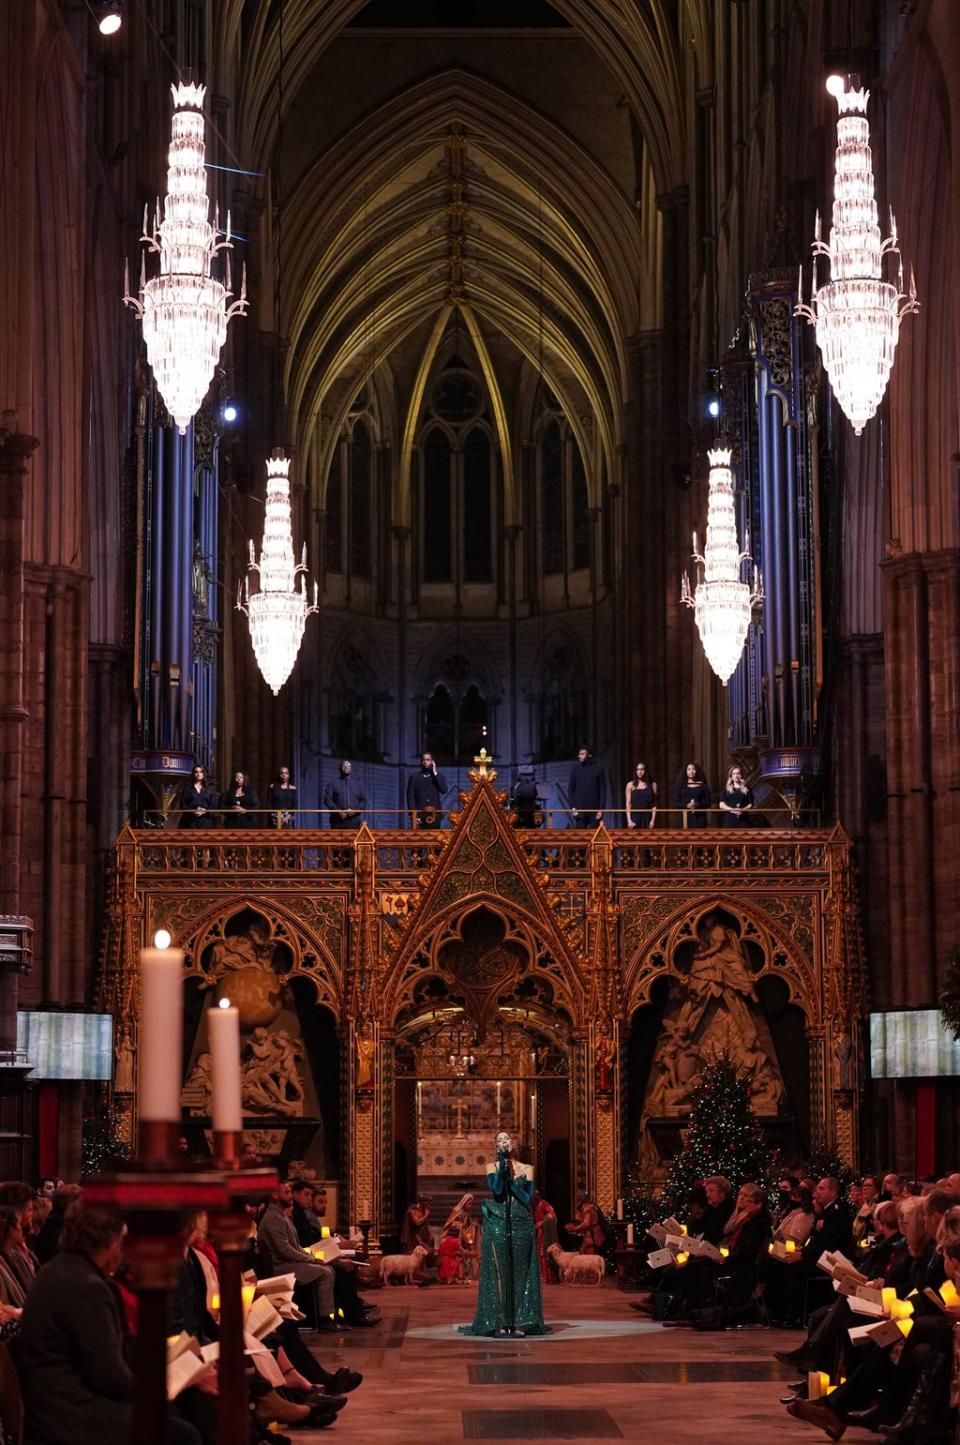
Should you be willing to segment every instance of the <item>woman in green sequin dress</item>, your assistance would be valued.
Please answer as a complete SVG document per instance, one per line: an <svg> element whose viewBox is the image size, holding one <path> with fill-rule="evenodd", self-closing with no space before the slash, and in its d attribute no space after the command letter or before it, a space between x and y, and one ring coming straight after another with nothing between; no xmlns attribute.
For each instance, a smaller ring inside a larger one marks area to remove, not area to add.
<svg viewBox="0 0 960 1445"><path fill-rule="evenodd" d="M498 1165L486 1178L493 1198L483 1203L484 1221L476 1314L472 1325L460 1327L463 1334L494 1336L512 1325L523 1335L544 1334L548 1328L544 1325L541 1286L531 1205L534 1190L532 1180L514 1171L509 1134L497 1134ZM507 1264L507 1204L509 1194L513 1269L513 1317L511 1321Z"/></svg>

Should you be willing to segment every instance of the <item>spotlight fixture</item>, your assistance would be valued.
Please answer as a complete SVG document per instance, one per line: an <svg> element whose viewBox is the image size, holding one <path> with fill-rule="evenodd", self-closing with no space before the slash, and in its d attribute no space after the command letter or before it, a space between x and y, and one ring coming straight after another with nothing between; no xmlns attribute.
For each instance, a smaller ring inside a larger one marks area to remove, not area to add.
<svg viewBox="0 0 960 1445"><path fill-rule="evenodd" d="M706 408L707 412L710 417L715 419L719 417L721 412L721 404L720 399L714 396L708 400Z"/></svg>
<svg viewBox="0 0 960 1445"><path fill-rule="evenodd" d="M842 94L846 88L846 76L836 72L828 76L826 82L826 89L829 94L835 98Z"/></svg>
<svg viewBox="0 0 960 1445"><path fill-rule="evenodd" d="M233 424L239 419L239 407L235 401L229 400L224 405L221 413L223 422L227 424Z"/></svg>
<svg viewBox="0 0 960 1445"><path fill-rule="evenodd" d="M120 30L122 23L122 11L119 3L112 3L103 7L102 13L98 21L98 27L102 35L109 36L115 34Z"/></svg>

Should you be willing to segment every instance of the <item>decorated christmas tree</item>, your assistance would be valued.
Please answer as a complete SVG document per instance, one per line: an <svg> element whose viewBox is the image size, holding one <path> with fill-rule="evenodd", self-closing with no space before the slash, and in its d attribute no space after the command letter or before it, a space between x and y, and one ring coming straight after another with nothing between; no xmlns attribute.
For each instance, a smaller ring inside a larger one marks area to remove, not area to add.
<svg viewBox="0 0 960 1445"><path fill-rule="evenodd" d="M761 1126L751 1107L749 1075L740 1073L727 1054L721 1054L704 1068L699 1084L692 1096L692 1107L683 1148L674 1160L664 1192L675 1212L685 1210L693 1185L711 1175L721 1175L729 1179L735 1191L743 1182L767 1183L773 1164L773 1157L765 1142Z"/></svg>

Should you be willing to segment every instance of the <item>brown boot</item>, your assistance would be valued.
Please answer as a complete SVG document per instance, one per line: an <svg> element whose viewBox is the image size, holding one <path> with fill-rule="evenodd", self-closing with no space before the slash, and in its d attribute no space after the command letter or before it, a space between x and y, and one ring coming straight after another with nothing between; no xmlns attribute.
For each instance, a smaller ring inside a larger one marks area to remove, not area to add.
<svg viewBox="0 0 960 1445"><path fill-rule="evenodd" d="M302 1425L309 1419L311 1411L308 1406L293 1403L284 1399L274 1390L264 1395L256 1402L255 1411L257 1422L264 1427L276 1422L286 1426Z"/></svg>
<svg viewBox="0 0 960 1445"><path fill-rule="evenodd" d="M846 1428L845 1423L826 1405L819 1401L798 1399L787 1406L787 1413L793 1417L804 1420L816 1426L828 1434L834 1442L842 1437Z"/></svg>

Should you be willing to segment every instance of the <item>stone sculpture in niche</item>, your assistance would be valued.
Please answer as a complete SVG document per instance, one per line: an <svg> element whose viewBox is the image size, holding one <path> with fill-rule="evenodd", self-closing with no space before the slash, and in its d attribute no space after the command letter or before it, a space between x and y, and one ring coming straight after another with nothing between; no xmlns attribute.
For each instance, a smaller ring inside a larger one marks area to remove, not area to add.
<svg viewBox="0 0 960 1445"><path fill-rule="evenodd" d="M754 977L741 936L721 914L711 913L701 918L688 970L674 979L651 1066L643 1112L646 1118L678 1117L689 1111L692 1093L705 1062L721 1053L728 1053L739 1069L751 1076L751 1102L758 1115L778 1115L785 1103L785 1091L773 1041L756 992Z"/></svg>

